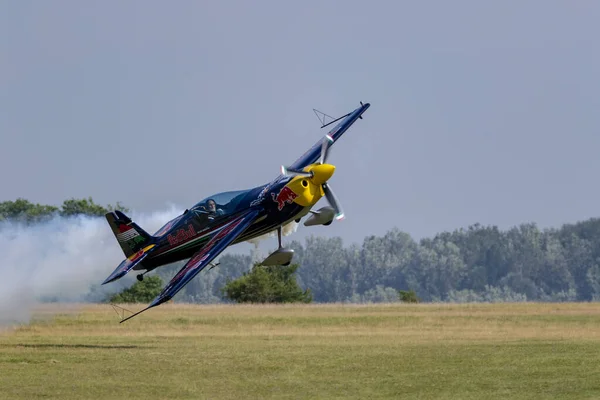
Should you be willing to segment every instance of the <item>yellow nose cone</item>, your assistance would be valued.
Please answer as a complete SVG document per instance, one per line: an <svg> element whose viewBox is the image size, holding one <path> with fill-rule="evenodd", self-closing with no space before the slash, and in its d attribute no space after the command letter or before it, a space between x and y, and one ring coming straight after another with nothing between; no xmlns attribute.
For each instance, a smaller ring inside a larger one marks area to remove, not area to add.
<svg viewBox="0 0 600 400"><path fill-rule="evenodd" d="M312 180L314 184L320 185L328 181L332 176L335 170L335 166L328 164L319 164L313 166L310 170L313 174Z"/></svg>

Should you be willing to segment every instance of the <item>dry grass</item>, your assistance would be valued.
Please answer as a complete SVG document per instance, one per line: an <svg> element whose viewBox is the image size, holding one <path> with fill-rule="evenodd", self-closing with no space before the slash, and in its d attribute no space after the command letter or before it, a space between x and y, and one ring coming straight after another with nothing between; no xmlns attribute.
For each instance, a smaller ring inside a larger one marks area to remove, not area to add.
<svg viewBox="0 0 600 400"><path fill-rule="evenodd" d="M166 304L146 312L123 324L109 305L66 307L40 306L36 322L0 333L0 398L32 398L171 398L459 398L600 398L600 385L595 378L600 374L600 305L595 303L529 304L485 304L451 305L445 304L323 305L205 306ZM135 311L146 305L125 306Z"/></svg>

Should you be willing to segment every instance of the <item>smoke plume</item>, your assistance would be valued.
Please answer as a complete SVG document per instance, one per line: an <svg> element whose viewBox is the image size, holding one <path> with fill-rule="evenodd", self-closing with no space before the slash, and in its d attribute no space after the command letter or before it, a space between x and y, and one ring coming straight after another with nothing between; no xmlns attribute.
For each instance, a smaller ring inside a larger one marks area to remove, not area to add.
<svg viewBox="0 0 600 400"><path fill-rule="evenodd" d="M277 237L277 229L252 239L247 241L257 246L261 242L272 237ZM288 236L296 232L299 224L294 221L290 222L282 227L282 236Z"/></svg>
<svg viewBox="0 0 600 400"><path fill-rule="evenodd" d="M50 221L29 226L10 222L0 222L0 327L29 321L33 310L40 301L78 302L86 299L93 285L99 285L125 257L104 217L96 218L80 216L70 218L56 217ZM172 205L168 210L146 214L131 213L130 217L144 229L152 234L168 221L182 212ZM102 290L112 290L103 286Z"/></svg>

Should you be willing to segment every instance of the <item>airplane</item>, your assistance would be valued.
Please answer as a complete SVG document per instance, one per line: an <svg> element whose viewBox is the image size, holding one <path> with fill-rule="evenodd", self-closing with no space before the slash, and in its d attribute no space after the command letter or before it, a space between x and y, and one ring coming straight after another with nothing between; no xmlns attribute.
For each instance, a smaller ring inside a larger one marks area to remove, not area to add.
<svg viewBox="0 0 600 400"><path fill-rule="evenodd" d="M341 121L291 165L281 167L281 173L270 182L250 189L224 192L208 196L167 223L153 234L149 234L118 209L107 213L105 217L126 258L116 268L101 285L107 284L123 277L131 270L146 270L136 276L139 281L143 281L143 275L161 266L189 259L159 294L146 308L120 321L121 323L149 309L168 301L209 264L214 269L213 260L228 247L276 231L278 235L278 248L263 261L261 265L289 265L294 255L293 250L283 247L281 240L282 227L293 222L299 223L304 216L310 214L303 225L329 225L335 220L343 220L344 214L328 180L334 175L335 166L327 162L330 147L355 123L371 105L360 102L360 106L351 112L326 124L322 119L322 127ZM324 196L330 204L315 211L310 209Z"/></svg>

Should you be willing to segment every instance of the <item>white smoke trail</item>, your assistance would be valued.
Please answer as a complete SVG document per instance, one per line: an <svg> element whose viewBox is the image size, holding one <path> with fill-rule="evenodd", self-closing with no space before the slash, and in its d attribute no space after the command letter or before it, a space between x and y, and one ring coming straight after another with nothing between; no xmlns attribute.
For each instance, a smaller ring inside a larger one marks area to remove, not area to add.
<svg viewBox="0 0 600 400"><path fill-rule="evenodd" d="M81 301L94 284L100 284L124 258L123 254L109 226L104 217L94 218L81 216L72 218L57 217L48 222L28 226L4 222L0 224L0 326L26 322L31 318L31 314L40 299L52 299L60 301ZM167 210L146 214L131 213L130 218L151 234L160 228L166 222L182 212L177 207L172 206Z"/></svg>
<svg viewBox="0 0 600 400"><path fill-rule="evenodd" d="M294 221L293 221L282 227L282 235L284 236L288 236L296 232L299 224Z"/></svg>
<svg viewBox="0 0 600 400"><path fill-rule="evenodd" d="M272 237L277 237L277 230L272 231L267 233L249 240L247 242L254 244L256 246L261 242ZM282 236L288 236L296 232L299 224L294 221L290 222L282 227Z"/></svg>
<svg viewBox="0 0 600 400"><path fill-rule="evenodd" d="M260 243L265 240L277 236L277 230L275 230L249 240L247 242L252 244L255 246L251 252L252 259L251 266L256 262L261 262L267 256L260 250ZM299 224L294 221L290 222L282 227L282 236L289 236L297 230Z"/></svg>

